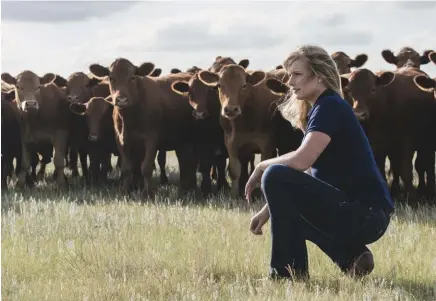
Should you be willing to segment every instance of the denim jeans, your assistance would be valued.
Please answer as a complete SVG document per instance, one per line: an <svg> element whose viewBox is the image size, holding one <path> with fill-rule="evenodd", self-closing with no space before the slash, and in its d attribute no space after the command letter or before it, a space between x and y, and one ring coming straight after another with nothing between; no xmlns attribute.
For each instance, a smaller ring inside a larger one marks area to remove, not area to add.
<svg viewBox="0 0 436 301"><path fill-rule="evenodd" d="M369 251L366 245L377 241L385 232L390 221L390 212L381 208L374 208L358 200L348 200L346 194L338 189L307 174L280 164L275 164L268 167L263 173L261 186L269 206L272 240L272 250L270 266L270 273L283 277L291 277L290 271L296 276L308 277L308 257L306 245L306 240L313 242L337 264L344 273L357 257L365 251Z"/></svg>

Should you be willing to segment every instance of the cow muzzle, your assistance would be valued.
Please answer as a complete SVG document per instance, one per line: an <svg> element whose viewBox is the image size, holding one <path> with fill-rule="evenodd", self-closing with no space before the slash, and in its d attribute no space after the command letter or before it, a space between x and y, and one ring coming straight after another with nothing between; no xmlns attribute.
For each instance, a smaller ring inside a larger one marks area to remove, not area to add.
<svg viewBox="0 0 436 301"><path fill-rule="evenodd" d="M98 141L99 137L97 134L95 134L89 133L88 138L89 141Z"/></svg>
<svg viewBox="0 0 436 301"><path fill-rule="evenodd" d="M205 119L206 115L205 112L200 112L196 110L195 109L192 113L193 117L198 120L202 120Z"/></svg>
<svg viewBox="0 0 436 301"><path fill-rule="evenodd" d="M115 105L118 106L124 106L128 105L128 97L124 96L117 96L115 99Z"/></svg>
<svg viewBox="0 0 436 301"><path fill-rule="evenodd" d="M39 105L37 101L35 100L26 100L21 103L22 109L22 110L28 112L26 111L33 110L37 110L39 109Z"/></svg>
<svg viewBox="0 0 436 301"><path fill-rule="evenodd" d="M233 119L241 115L242 111L239 105L234 106L228 105L224 107L223 112L225 117L229 119Z"/></svg>
<svg viewBox="0 0 436 301"><path fill-rule="evenodd" d="M409 60L405 63L404 67L419 68L419 66L414 62L410 60Z"/></svg>

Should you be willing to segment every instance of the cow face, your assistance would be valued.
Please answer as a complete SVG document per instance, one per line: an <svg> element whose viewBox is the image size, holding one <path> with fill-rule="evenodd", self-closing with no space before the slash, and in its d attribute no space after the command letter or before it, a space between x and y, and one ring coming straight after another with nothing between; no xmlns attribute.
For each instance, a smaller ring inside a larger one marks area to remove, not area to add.
<svg viewBox="0 0 436 301"><path fill-rule="evenodd" d="M343 77L341 82L342 82L344 92L348 94L351 97L353 106L353 110L356 116L359 121L369 120L372 107L379 101L378 96L378 92L380 88L390 85L395 80L395 76L394 72L386 71L376 75L367 69L358 69L351 73L348 78Z"/></svg>
<svg viewBox="0 0 436 301"><path fill-rule="evenodd" d="M191 78L189 82L179 81L172 84L172 89L177 93L184 96L188 96L189 102L193 109L193 113L194 118L198 120L202 120L212 115L215 111L219 111L219 103L218 96L215 89L207 85L198 78L198 73Z"/></svg>
<svg viewBox="0 0 436 301"><path fill-rule="evenodd" d="M65 86L66 88L67 100L69 103L73 103L77 102L84 103L88 101L91 97L91 91L92 87L100 82L100 80L96 78L91 78L84 73L80 72L76 72L69 76Z"/></svg>
<svg viewBox="0 0 436 301"><path fill-rule="evenodd" d="M154 69L154 64L147 62L138 67L134 66L128 59L119 58L112 63L109 68L96 64L90 65L90 70L96 77L101 79L109 77L110 92L112 98L112 102L115 106L122 107L128 107L136 104L140 95L141 84L140 82L142 77L150 75Z"/></svg>
<svg viewBox="0 0 436 301"><path fill-rule="evenodd" d="M223 68L219 74L208 71L203 71L199 72L199 79L208 86L218 87L220 103L222 108L221 115L226 118L231 120L236 118L243 113L242 110L247 100L252 94L252 87L258 85L265 79L266 75L264 71L255 71L250 74L246 72L244 68L238 65L228 65Z"/></svg>
<svg viewBox="0 0 436 301"><path fill-rule="evenodd" d="M351 59L348 55L341 51L332 54L332 58L335 62L337 66L339 73L342 74L350 73L352 67L357 68L358 68L364 65L368 59L368 56L365 54L361 54L357 55L354 59Z"/></svg>
<svg viewBox="0 0 436 301"><path fill-rule="evenodd" d="M236 64L236 63L233 59L229 57L225 57L217 56L214 63L212 65L208 70L209 71L217 73L219 73L225 66L230 65ZM246 69L247 68L249 64L249 60L247 59L242 59L239 63L240 66L244 69Z"/></svg>
<svg viewBox="0 0 436 301"><path fill-rule="evenodd" d="M12 77L9 73L2 73L2 80L9 84L14 86L15 88L16 99L18 104L22 110L27 112L29 111L33 112L38 111L40 103L41 98L40 91L41 86L51 83L56 79L56 75L52 73L48 73L41 77L37 76L36 74L31 71L26 70L20 73L16 78Z"/></svg>
<svg viewBox="0 0 436 301"><path fill-rule="evenodd" d="M402 47L396 56L391 50L382 50L382 56L386 62L397 66L397 68L405 67L409 67L420 68L420 66L429 63L430 59L429 58L429 54L433 51L429 50L424 51L422 55L421 55L416 51L412 48L408 47Z"/></svg>
<svg viewBox="0 0 436 301"><path fill-rule="evenodd" d="M421 75L416 75L413 80L416 86L420 89L427 92L433 92L434 94L435 100L436 98L436 78L433 79L428 77L429 76Z"/></svg>
<svg viewBox="0 0 436 301"><path fill-rule="evenodd" d="M92 97L88 102L84 103L75 102L70 104L70 110L74 113L78 115L85 116L88 124L89 132L88 139L91 141L98 141L101 136L101 127L103 123L103 118L109 114L111 106L103 97Z"/></svg>

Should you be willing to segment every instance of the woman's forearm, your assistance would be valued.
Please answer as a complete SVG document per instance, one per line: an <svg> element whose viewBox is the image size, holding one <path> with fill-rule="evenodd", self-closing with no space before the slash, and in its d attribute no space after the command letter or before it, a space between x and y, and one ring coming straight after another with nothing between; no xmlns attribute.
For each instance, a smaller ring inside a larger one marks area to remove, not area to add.
<svg viewBox="0 0 436 301"><path fill-rule="evenodd" d="M262 172L269 166L273 164L282 164L290 167L296 170L305 171L307 168L303 162L299 159L297 151L293 151L282 155L281 156L262 161L258 165L258 166Z"/></svg>

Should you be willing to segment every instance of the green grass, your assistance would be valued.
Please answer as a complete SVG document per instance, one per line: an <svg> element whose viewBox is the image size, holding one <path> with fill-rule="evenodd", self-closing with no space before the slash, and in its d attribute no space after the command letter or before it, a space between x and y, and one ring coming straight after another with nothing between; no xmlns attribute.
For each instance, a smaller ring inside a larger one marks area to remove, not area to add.
<svg viewBox="0 0 436 301"><path fill-rule="evenodd" d="M116 188L88 191L75 184L68 193L57 191L52 183L43 183L32 190L21 192L12 190L2 194L2 300L384 300L436 300L436 207L422 207L413 210L406 206L399 206L386 234L377 242L369 246L374 254L376 267L371 275L362 280L353 280L342 275L337 267L313 243L308 243L311 280L306 283L273 283L263 279L267 276L270 251L269 223L264 226L264 236L253 236L248 229L250 218L263 204L259 202L248 206L243 200L234 200L223 194L203 203L177 199L174 185L160 189L154 200L140 201L139 197L129 198L119 195ZM170 182L178 178L174 171L174 157L169 159Z"/></svg>

